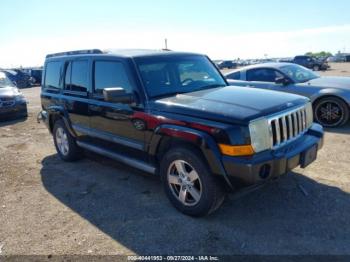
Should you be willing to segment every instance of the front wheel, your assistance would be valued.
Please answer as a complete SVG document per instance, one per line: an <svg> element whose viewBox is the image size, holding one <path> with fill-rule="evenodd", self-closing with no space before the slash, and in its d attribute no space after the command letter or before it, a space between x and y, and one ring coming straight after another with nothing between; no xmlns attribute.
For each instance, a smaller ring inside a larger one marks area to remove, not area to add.
<svg viewBox="0 0 350 262"><path fill-rule="evenodd" d="M316 121L325 127L338 127L344 125L349 119L349 108L347 104L342 100L338 98L334 97L327 97L329 98L324 98L316 102L314 106L314 116Z"/></svg>
<svg viewBox="0 0 350 262"><path fill-rule="evenodd" d="M320 70L320 66L316 65L314 66L313 67L313 71L319 71Z"/></svg>
<svg viewBox="0 0 350 262"><path fill-rule="evenodd" d="M211 174L207 165L199 152L195 149L182 147L181 147L168 151L161 161L160 173L165 191L170 201L178 210L187 215L194 216L204 216L214 211L220 207L223 202L225 197L223 188L217 179Z"/></svg>

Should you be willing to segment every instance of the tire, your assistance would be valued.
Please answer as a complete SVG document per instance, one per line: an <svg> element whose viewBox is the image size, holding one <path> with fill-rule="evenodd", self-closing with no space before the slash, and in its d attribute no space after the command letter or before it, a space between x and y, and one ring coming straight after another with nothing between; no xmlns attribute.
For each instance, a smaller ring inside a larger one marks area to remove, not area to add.
<svg viewBox="0 0 350 262"><path fill-rule="evenodd" d="M341 99L336 97L327 97L319 100L313 105L314 111L314 115L315 121L325 127L339 127L347 123L349 119L349 108L347 104Z"/></svg>
<svg viewBox="0 0 350 262"><path fill-rule="evenodd" d="M81 150L77 145L74 136L73 138L67 129L65 123L61 120L57 120L54 125L53 132L53 137L56 150L60 158L65 161L74 161L80 159L82 155L82 151Z"/></svg>
<svg viewBox="0 0 350 262"><path fill-rule="evenodd" d="M320 66L316 65L313 66L313 71L319 71L320 70Z"/></svg>
<svg viewBox="0 0 350 262"><path fill-rule="evenodd" d="M172 204L181 212L187 215L198 217L207 215L213 212L221 206L225 198L224 189L217 179L212 175L208 166L202 157L200 152L194 149L186 147L177 147L177 148L169 150L161 160L160 170L161 180L167 196Z"/></svg>

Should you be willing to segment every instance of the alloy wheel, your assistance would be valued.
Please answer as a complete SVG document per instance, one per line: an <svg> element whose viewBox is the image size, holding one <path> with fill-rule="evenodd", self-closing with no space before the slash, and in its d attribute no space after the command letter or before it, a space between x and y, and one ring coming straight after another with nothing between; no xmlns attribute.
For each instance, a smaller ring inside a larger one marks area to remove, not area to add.
<svg viewBox="0 0 350 262"><path fill-rule="evenodd" d="M200 180L199 176L196 170L187 162L183 160L174 160L170 165L168 169L167 176L168 184L173 194L183 205L190 206L194 206L200 201L202 193L202 184Z"/></svg>
<svg viewBox="0 0 350 262"><path fill-rule="evenodd" d="M340 105L337 103L333 101L328 100L318 104L316 110L315 109L316 116L315 116L319 123L326 126L336 126L342 122L343 120L343 111Z"/></svg>
<svg viewBox="0 0 350 262"><path fill-rule="evenodd" d="M58 127L56 131L56 141L57 147L60 152L62 155L67 156L69 152L69 144L67 135L65 131L62 127Z"/></svg>

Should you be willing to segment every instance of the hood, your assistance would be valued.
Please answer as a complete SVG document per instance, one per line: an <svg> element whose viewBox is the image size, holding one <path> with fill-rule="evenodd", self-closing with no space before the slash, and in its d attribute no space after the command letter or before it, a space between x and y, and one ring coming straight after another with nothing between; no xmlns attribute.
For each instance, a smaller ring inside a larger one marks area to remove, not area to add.
<svg viewBox="0 0 350 262"><path fill-rule="evenodd" d="M313 79L307 82L306 84L308 84L319 87L330 88L337 88L350 90L350 77L318 77L320 78Z"/></svg>
<svg viewBox="0 0 350 262"><path fill-rule="evenodd" d="M0 97L16 96L20 94L17 88L11 87L0 87Z"/></svg>
<svg viewBox="0 0 350 262"><path fill-rule="evenodd" d="M182 94L152 101L152 108L163 112L180 114L217 121L232 123L245 124L254 119L279 112L298 105L305 104L308 100L307 98L297 95L280 92L265 90L253 89L244 87L232 86L217 88Z"/></svg>

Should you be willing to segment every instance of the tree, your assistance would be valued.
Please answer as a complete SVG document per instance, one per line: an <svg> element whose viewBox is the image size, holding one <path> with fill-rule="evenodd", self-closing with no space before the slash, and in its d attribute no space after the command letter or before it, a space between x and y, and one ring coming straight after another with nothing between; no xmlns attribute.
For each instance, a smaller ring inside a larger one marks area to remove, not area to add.
<svg viewBox="0 0 350 262"><path fill-rule="evenodd" d="M332 56L332 53L324 51L320 51L322 52L308 52L304 55L306 55L314 57L327 57Z"/></svg>

